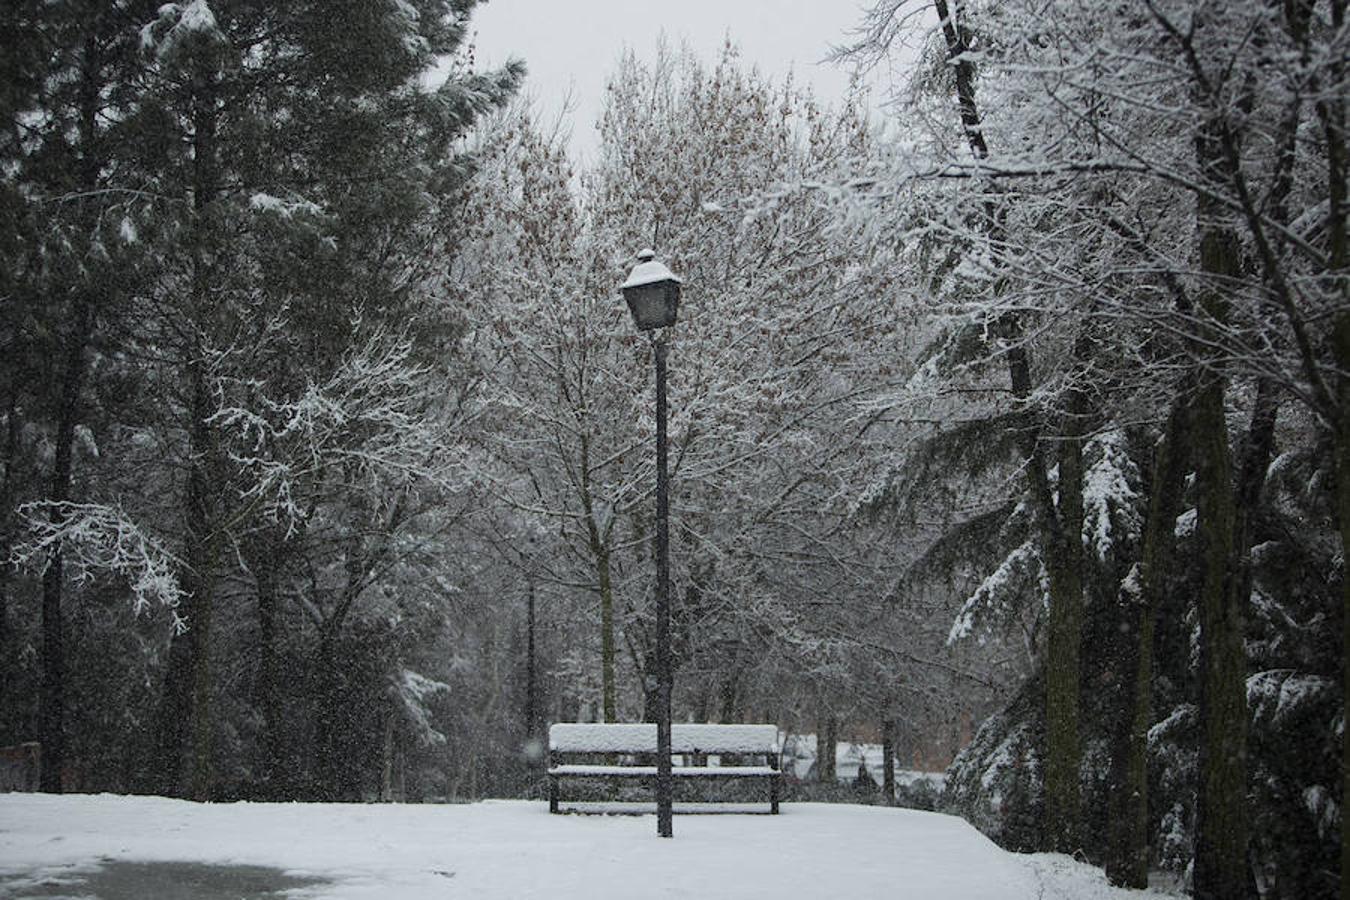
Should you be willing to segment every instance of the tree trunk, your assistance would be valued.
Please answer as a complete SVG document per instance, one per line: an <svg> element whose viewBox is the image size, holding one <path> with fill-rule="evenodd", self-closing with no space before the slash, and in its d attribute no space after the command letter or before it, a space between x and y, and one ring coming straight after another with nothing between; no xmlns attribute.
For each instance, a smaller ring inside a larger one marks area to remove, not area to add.
<svg viewBox="0 0 1350 900"><path fill-rule="evenodd" d="M617 721L615 676L616 652L614 625L612 576L610 550L606 537L596 519L591 495L589 439L584 433L581 438L579 475L581 499L587 532L588 545L596 567L597 587L599 593L601 622L601 662L603 722Z"/></svg>
<svg viewBox="0 0 1350 900"><path fill-rule="evenodd" d="M1072 566L1057 562L1052 564L1050 576L1050 608L1046 660L1046 734L1045 789L1047 842L1051 850L1068 853L1078 850L1080 833L1079 746L1079 647L1081 636L1081 577Z"/></svg>
<svg viewBox="0 0 1350 900"><path fill-rule="evenodd" d="M143 780L139 789L163 796L179 796L183 769L182 762L186 731L186 719L190 701L188 687L190 681L191 657L187 633L173 635L168 651L168 659L156 716L156 726L149 770L142 774ZM191 595L185 572L183 579L185 598L190 605ZM184 616L190 616L190 610L184 609Z"/></svg>
<svg viewBox="0 0 1350 900"><path fill-rule="evenodd" d="M712 687L705 682L696 692L693 707L693 721L701 723L711 721L708 719L709 713L709 705L711 701Z"/></svg>
<svg viewBox="0 0 1350 900"><path fill-rule="evenodd" d="M1069 409L1060 452L1059 505L1054 502L1046 464L1037 445L1039 430L1028 421L1020 437L1031 494L1040 512L1043 550L1049 577L1050 610L1046 660L1045 832L1049 849L1072 853L1079 848L1081 823L1079 706L1082 617L1082 506L1081 417L1085 411L1082 393L1074 389L1068 393ZM981 161L989 156L975 91L975 72L970 57L970 34L946 0L933 0L953 73L962 126L973 157ZM1019 402L1029 402L1032 393L1029 360L1015 315L1001 321L1008 344L1006 355L1013 393ZM996 253L1003 230L1001 208L992 192L985 204L985 229ZM1075 344L1075 359L1086 353L1089 343L1084 334Z"/></svg>
<svg viewBox="0 0 1350 900"><path fill-rule="evenodd" d="M1154 642L1157 618L1158 600L1171 558L1175 528L1189 455L1186 406L1179 400L1173 404L1164 434L1157 448L1139 565L1131 580L1135 596L1123 585L1123 598L1134 603L1134 641L1125 658L1125 685L1130 707L1120 721L1127 732L1116 743L1113 756L1115 798L1109 856L1104 870L1114 885L1143 889L1147 886L1149 862L1147 735L1153 723L1152 695Z"/></svg>
<svg viewBox="0 0 1350 900"><path fill-rule="evenodd" d="M338 802L348 799L343 793L345 771L335 730L340 727L335 713L340 707L342 696L342 677L339 671L331 631L321 634L312 660L313 686L306 689L306 693L315 707L312 735L308 748L308 775L304 789L309 798L319 802ZM477 768L476 753L470 748L467 752L467 768L471 771Z"/></svg>
<svg viewBox="0 0 1350 900"><path fill-rule="evenodd" d="M542 727L540 719L541 704L538 696L537 677L536 618L536 597L534 581L530 579L527 584L527 616L526 681L524 719L527 749L534 753L535 742L542 739ZM543 761L543 753L539 754L539 760Z"/></svg>
<svg viewBox="0 0 1350 900"><path fill-rule="evenodd" d="M1234 551L1237 555L1230 569L1230 604L1243 609L1250 599L1253 578L1250 551L1254 540L1255 520L1274 448L1274 435L1279 406L1275 385L1269 378L1262 377L1258 381L1250 425L1242 449L1242 460L1235 487Z"/></svg>
<svg viewBox="0 0 1350 900"><path fill-rule="evenodd" d="M1336 319L1334 338L1334 356L1338 372L1337 383L1338 426L1335 430L1336 480L1336 504L1343 560L1350 560L1350 379L1345 373L1350 372L1350 313L1342 312ZM1343 273L1350 259L1345 222L1347 170L1350 164L1346 157L1346 143L1344 139L1344 100L1335 104L1339 114L1337 150L1333 151L1339 160L1333 167L1333 195L1332 216L1337 223L1332 230L1332 262L1336 271ZM1342 759L1341 844L1341 900L1350 900L1350 833L1346 812L1350 803L1350 725L1343 728ZM1350 723L1350 575L1342 570L1342 606L1343 722ZM1346 275L1342 274L1339 288L1344 308L1350 308L1350 290L1347 286ZM1338 29L1344 29L1344 3L1336 4Z"/></svg>
<svg viewBox="0 0 1350 900"><path fill-rule="evenodd" d="M213 619L214 559L208 464L210 434L206 421L208 400L204 374L194 365L190 452L191 458L186 497L188 547L187 554L188 571L185 578L188 631L186 635L189 654L187 669L187 768L179 787L181 795L198 801L210 799L213 781L212 762L213 725L211 715L212 675L210 655Z"/></svg>
<svg viewBox="0 0 1350 900"><path fill-rule="evenodd" d="M740 720L737 710L737 703L739 695L739 679L741 674L739 669L734 669L721 681L719 691L720 699L719 722L724 723L734 723Z"/></svg>
<svg viewBox="0 0 1350 900"><path fill-rule="evenodd" d="M1049 565L1050 601L1046 662L1046 753L1045 784L1047 837L1051 849L1071 854L1081 846L1081 812L1079 765L1081 756L1079 723L1080 651L1082 632L1082 447L1076 424L1071 424L1060 444L1058 522L1051 532ZM1075 402L1069 416L1077 415L1079 404Z"/></svg>
<svg viewBox="0 0 1350 900"><path fill-rule="evenodd" d="M41 670L39 737L42 745L41 791L60 792L65 761L65 674L63 597L64 579L62 547L58 541L49 553L42 579ZM77 285L73 292L73 310L61 344L64 356L58 403L53 470L49 500L54 504L63 504L71 499L74 434L80 411L79 401L87 366L87 348L93 330L93 286ZM78 181L80 190L87 193L96 189L101 165L96 145L101 85L101 51L95 32L98 24L93 22L83 48L82 83L79 95L79 136L82 150ZM49 521L59 527L67 512L59 506L53 506ZM91 219L87 225L91 234L96 224Z"/></svg>
<svg viewBox="0 0 1350 900"><path fill-rule="evenodd" d="M1331 414L1336 470L1336 505L1343 560L1350 560L1350 376L1350 279L1350 236L1347 232L1347 213L1350 206L1350 151L1346 137L1346 99L1343 92L1329 90L1319 102L1319 112L1327 142L1329 267L1337 276L1331 292L1340 302L1340 311L1334 322L1332 350L1336 373L1334 387L1335 408ZM1350 808L1350 727L1343 727L1341 825L1341 900L1350 899L1350 832L1345 811ZM1350 723L1350 651L1350 579L1342 567L1342 605L1343 723ZM1334 0L1331 4L1332 33L1343 34L1346 27L1347 0ZM1344 56L1333 56L1329 82L1334 85L1344 85L1345 67Z"/></svg>
<svg viewBox="0 0 1350 900"><path fill-rule="evenodd" d="M601 613L602 690L603 720L608 723L617 722L615 671L616 657L614 626L612 578L608 548L597 541L594 547L600 593Z"/></svg>
<svg viewBox="0 0 1350 900"><path fill-rule="evenodd" d="M833 786L837 783L837 756L838 718L831 712L826 712L820 717L817 738L817 778L820 785Z"/></svg>
<svg viewBox="0 0 1350 900"><path fill-rule="evenodd" d="M1224 378L1211 351L1204 350L1197 341L1199 364L1191 411L1196 466L1197 534L1203 569L1203 582L1198 603L1200 624L1200 782L1197 796L1194 895L1200 900L1236 900L1247 896L1251 875L1247 860L1246 741L1245 652L1243 642L1243 604L1230 581L1230 567L1236 560L1234 542L1238 523L1233 484L1233 468L1226 423ZM1212 336L1227 320L1227 302L1218 284L1241 277L1240 245L1227 220L1229 214L1212 198L1201 195L1197 201L1197 217L1200 227L1199 268L1213 281L1200 294L1200 314L1212 324L1203 327ZM1208 122L1197 142L1197 154L1212 183L1223 184L1217 122Z"/></svg>
<svg viewBox="0 0 1350 900"><path fill-rule="evenodd" d="M881 723L882 761L883 775L882 782L884 802L888 805L894 805L896 797L895 782L895 763L894 740L895 724L894 720L888 717L883 719Z"/></svg>
<svg viewBox="0 0 1350 900"><path fill-rule="evenodd" d="M39 736L42 746L41 789L48 792L61 792L61 773L65 763L64 708L65 661L64 656L63 588L64 582L62 546L57 542L49 553L42 579L41 657L42 669ZM54 466L50 495L52 504L62 504L70 500L74 430L78 413L78 401L85 364L85 345L88 335L89 315L87 299L78 298L76 319L65 339L66 360L59 403ZM68 512L60 506L53 505L49 518L53 526L59 526Z"/></svg>
<svg viewBox="0 0 1350 900"><path fill-rule="evenodd" d="M197 345L188 364L192 395L189 429L189 469L186 501L189 567L191 580L189 645L191 652L191 680L188 730L189 748L185 795L194 800L208 800L213 786L211 701L212 673L210 662L216 536L210 500L214 477L213 437L209 423L210 402L203 348ZM216 137L218 118L215 72L200 61L193 82L193 205L195 215L192 252L192 312L203 331L213 316L214 234L206 215L220 192Z"/></svg>
<svg viewBox="0 0 1350 900"><path fill-rule="evenodd" d="M269 549L258 553L254 562L257 584L258 643L258 663L254 699L262 718L262 733L260 737L260 763L257 778L264 797L270 800L285 800L288 790L283 761L283 727L277 647L279 603L275 555Z"/></svg>
<svg viewBox="0 0 1350 900"><path fill-rule="evenodd" d="M1336 448L1336 504L1343 559L1350 560L1350 416L1342 422L1341 433ZM1350 873L1350 826L1344 811L1350 808L1344 804L1350 803L1350 726L1343 729L1342 753L1341 888L1341 900L1350 900L1350 878L1346 878L1346 873ZM1350 576L1342 572L1342 612L1343 722L1350 722ZM1336 339L1342 371L1350 371L1350 315L1343 315L1337 329ZM1350 386L1343 377L1340 392L1342 409L1350 409Z"/></svg>
<svg viewBox="0 0 1350 900"><path fill-rule="evenodd" d="M210 659L213 606L212 587L209 575L197 584L200 593L192 605L197 619L189 634L192 654L191 710L189 724L190 747L189 766L186 795L189 800L205 801L212 799L214 784L212 696L213 677Z"/></svg>
<svg viewBox="0 0 1350 900"><path fill-rule="evenodd" d="M16 507L14 485L19 426L17 412L18 377L12 374L8 386L8 400L6 412L6 433L2 472L0 478L0 558L8 558L12 549L12 533L8 527L13 519L11 511ZM0 566L0 744L6 745L18 742L11 719L8 715L10 689L11 661L15 658L10 646L12 641L8 602L10 566Z"/></svg>
<svg viewBox="0 0 1350 900"><path fill-rule="evenodd" d="M381 784L379 798L381 802L389 803L394 801L395 761L395 719L394 710L391 706L385 717L383 733L382 750Z"/></svg>
<svg viewBox="0 0 1350 900"><path fill-rule="evenodd" d="M1213 375L1195 400L1193 424L1197 453L1197 533L1201 544L1204 578L1200 598L1201 723L1200 786L1197 801L1195 896L1204 900L1233 900L1246 896L1245 876L1247 872L1245 659L1242 641L1242 611L1231 600L1227 569L1234 558L1233 536L1235 520L1228 441L1223 413L1223 386Z"/></svg>
<svg viewBox="0 0 1350 900"><path fill-rule="evenodd" d="M1079 773L1081 754L1079 731L1080 651L1082 620L1081 528L1082 520L1081 424L1077 421L1084 411L1082 394L1071 390L1069 416L1060 455L1060 503L1056 509L1044 459L1037 444L1039 429L1026 425L1021 438L1030 490L1040 512L1044 551L1050 583L1050 618L1046 662L1046 710L1047 732L1045 769L1046 835L1050 849L1071 852L1078 849L1081 812ZM946 0L932 0L952 69L961 124L971 153L979 161L989 155L976 96L970 37L960 18L960 7L953 8ZM1013 394L1022 403L1031 398L1030 364L1015 317L1007 317L1000 323L1009 333L1006 355ZM1001 210L992 193L985 205L985 229L996 252L1002 236ZM1088 346L1082 336L1075 348L1076 356Z"/></svg>

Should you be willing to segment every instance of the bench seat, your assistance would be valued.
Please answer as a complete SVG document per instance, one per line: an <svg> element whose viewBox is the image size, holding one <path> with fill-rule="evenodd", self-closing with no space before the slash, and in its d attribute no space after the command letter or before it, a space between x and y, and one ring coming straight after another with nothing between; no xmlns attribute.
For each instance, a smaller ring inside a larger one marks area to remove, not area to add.
<svg viewBox="0 0 1350 900"><path fill-rule="evenodd" d="M630 766L616 765L574 765L558 765L549 769L548 775L582 777L654 777L657 773L657 766L637 765ZM723 777L777 777L781 772L770 766L673 766L670 773L675 777L696 777L700 776Z"/></svg>
<svg viewBox="0 0 1350 900"><path fill-rule="evenodd" d="M571 779L655 780L658 774L656 725L649 723L555 723L549 729L549 790L550 812L560 812L560 782ZM725 779L745 778L769 786L770 813L778 813L781 788L781 745L776 725L713 724L680 724L671 725L671 775L674 780ZM727 765L709 765L710 758ZM690 765L679 764L691 756Z"/></svg>

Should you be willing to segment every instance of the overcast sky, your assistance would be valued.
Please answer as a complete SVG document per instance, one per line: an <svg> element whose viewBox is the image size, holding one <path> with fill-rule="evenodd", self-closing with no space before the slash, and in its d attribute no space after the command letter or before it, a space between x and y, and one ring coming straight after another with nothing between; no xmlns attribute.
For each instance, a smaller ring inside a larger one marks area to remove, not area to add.
<svg viewBox="0 0 1350 900"><path fill-rule="evenodd" d="M525 60L529 70L525 91L545 117L557 115L570 88L575 108L572 121L572 153L590 157L596 145L596 126L605 79L613 72L622 49L630 46L642 59L653 56L662 30L674 46L685 40L706 63L714 62L727 35L740 46L744 61L777 78L792 70L798 83L810 84L820 102L833 102L845 93L850 78L846 69L824 61L832 44L843 42L862 17L863 0L490 0L476 9L472 22L476 37L478 67L487 69L513 56Z"/></svg>

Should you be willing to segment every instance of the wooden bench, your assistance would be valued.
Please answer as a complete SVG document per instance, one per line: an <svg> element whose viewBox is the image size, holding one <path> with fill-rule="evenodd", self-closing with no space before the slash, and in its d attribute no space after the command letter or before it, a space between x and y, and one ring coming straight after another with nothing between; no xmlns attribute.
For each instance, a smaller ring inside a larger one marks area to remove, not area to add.
<svg viewBox="0 0 1350 900"><path fill-rule="evenodd" d="M560 782L567 779L642 779L655 787L657 734L656 724L614 724L556 723L549 729L549 812L559 813ZM778 814L781 788L780 743L776 725L672 724L672 777L676 779L701 778L755 779L767 782L770 813ZM745 759L762 759L763 763L745 764ZM736 757L736 763L722 758L728 756Z"/></svg>

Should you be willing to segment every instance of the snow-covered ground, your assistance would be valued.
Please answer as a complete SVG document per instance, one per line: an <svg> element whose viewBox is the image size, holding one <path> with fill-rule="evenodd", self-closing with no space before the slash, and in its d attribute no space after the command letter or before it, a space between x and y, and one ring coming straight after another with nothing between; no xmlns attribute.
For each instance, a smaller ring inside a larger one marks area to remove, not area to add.
<svg viewBox="0 0 1350 900"><path fill-rule="evenodd" d="M501 801L457 805L199 804L153 797L0 794L0 896L25 896L22 886L94 869L102 862L188 862L275 867L292 875L323 878L325 883L288 894L296 898L474 898L478 900L648 898L719 900L813 896L875 898L902 896L938 900L1119 900L1146 895L1109 888L1098 871L1064 857L1015 855L1002 851L959 818L910 810L840 805L786 804L781 815L676 816L674 840L656 838L654 816L550 816L542 802Z"/></svg>

